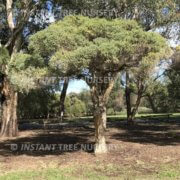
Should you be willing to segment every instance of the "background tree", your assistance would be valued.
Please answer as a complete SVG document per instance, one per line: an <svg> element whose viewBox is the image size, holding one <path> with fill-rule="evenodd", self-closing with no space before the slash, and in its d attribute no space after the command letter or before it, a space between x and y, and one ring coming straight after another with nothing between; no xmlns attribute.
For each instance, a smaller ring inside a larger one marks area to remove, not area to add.
<svg viewBox="0 0 180 180"><path fill-rule="evenodd" d="M113 88L108 101L107 106L108 110L107 113L111 115L114 115L125 109L124 92L124 88L121 83L122 81L122 75L119 75L119 76L116 81Z"/></svg>
<svg viewBox="0 0 180 180"><path fill-rule="evenodd" d="M65 78L64 81L63 86L60 97L59 113L61 121L63 120L65 109L65 100L66 96L69 83L69 78Z"/></svg>
<svg viewBox="0 0 180 180"><path fill-rule="evenodd" d="M82 14L82 12L84 16L99 17L113 18L112 19L119 17L125 19L135 19L144 27L146 31L153 29L157 27L163 27L163 30L164 34L168 35L171 28L179 28L179 20L180 2L177 0L170 0L166 1L158 0L151 0L147 1L141 0L105 0L94 0L96 1L78 0L74 1L72 0L68 1L64 0L60 0L59 2L62 7L62 10L76 10L75 12L78 14ZM58 14L61 18L61 9Z"/></svg>
<svg viewBox="0 0 180 180"><path fill-rule="evenodd" d="M15 136L18 134L17 121L17 109L18 89L13 85L18 83L18 78L28 77L32 72L29 67L29 71L24 72L22 70L20 74L16 68L13 71L13 68L23 64L25 60L29 59L28 57L20 58L23 62L18 61L17 64L15 61L19 59L15 57L17 53L26 48L27 44L27 38L29 34L43 28L42 21L39 20L38 15L42 13L42 9L48 8L48 1L42 0L37 1L31 0L18 1L14 0L0 0L0 17L1 15L0 24L0 42L2 45L1 56L4 56L4 52L6 57L1 64L1 83L2 89L1 87L2 107L2 117L1 136ZM28 79L24 80L24 82L27 86ZM44 17L43 20L47 22L45 16L41 16L41 18ZM13 66L9 67L13 61ZM36 72L34 71L34 74L39 74ZM22 86L24 84L21 82Z"/></svg>
<svg viewBox="0 0 180 180"><path fill-rule="evenodd" d="M147 89L145 93L144 97L147 101L147 107L150 107L153 111L153 113L168 112L169 112L170 109L168 108L169 106L169 97L168 92L166 79L165 79L162 81L161 79L157 79L151 78L149 82L150 84Z"/></svg>
<svg viewBox="0 0 180 180"><path fill-rule="evenodd" d="M175 52L172 58L172 64L171 64L169 69L167 70L166 74L169 80L168 88L169 98L170 96L172 106L171 106L174 111L176 111L180 109L180 78L180 46L177 46L175 50Z"/></svg>
<svg viewBox="0 0 180 180"><path fill-rule="evenodd" d="M31 90L30 92L26 93L21 93L19 94L18 103L18 117L21 119L38 119L43 118L47 119L51 117L57 117L59 112L59 96L52 87L43 87L43 88Z"/></svg>
<svg viewBox="0 0 180 180"><path fill-rule="evenodd" d="M65 104L66 109L65 114L70 117L80 117L84 115L85 115L86 111L86 107L84 102L79 99L77 94L71 93L70 95L69 93L66 99Z"/></svg>
<svg viewBox="0 0 180 180"><path fill-rule="evenodd" d="M88 116L91 116L93 113L93 105L90 92L89 90L84 90L78 94L78 98L83 102L85 103L86 109L85 107L86 111L86 115Z"/></svg>
<svg viewBox="0 0 180 180"><path fill-rule="evenodd" d="M127 119L128 123L132 124L136 114L138 111L139 106L141 102L142 97L146 94L148 88L151 86L153 74L155 74L155 69L156 67L162 59L166 59L171 56L171 51L169 47L162 49L159 52L159 54L153 55L148 59L144 59L140 62L139 67L137 67L126 70L126 93L127 115ZM132 107L131 100L131 93L135 93L137 96L137 98L135 102L134 107ZM157 40L157 44L155 45L156 47L160 46L160 42L161 41Z"/></svg>

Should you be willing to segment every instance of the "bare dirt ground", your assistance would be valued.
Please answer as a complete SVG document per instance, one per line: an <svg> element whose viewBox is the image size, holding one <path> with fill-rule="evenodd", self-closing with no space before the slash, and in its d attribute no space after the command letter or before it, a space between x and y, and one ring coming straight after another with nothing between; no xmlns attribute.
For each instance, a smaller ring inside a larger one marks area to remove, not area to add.
<svg viewBox="0 0 180 180"><path fill-rule="evenodd" d="M111 148L109 154L95 157L91 149L86 150L82 149L81 145L90 145L94 143L94 130L92 122L82 123L77 124L72 122L61 124L57 126L50 125L43 129L28 130L28 128L23 128L27 130L21 130L18 138L4 139L0 139L0 173L13 170L22 170L39 169L53 166L54 163L60 167L69 167L72 165L82 167L94 165L112 164L122 168L114 172L113 170L113 177L129 169L137 174L147 174L156 173L160 167L165 165L169 166L180 167L180 126L179 122L167 123L161 122L157 123L151 122L140 122L132 127L127 126L124 121L110 121L108 124L108 128L106 134L107 142ZM76 149L65 149L61 150L57 149L45 150L21 150L22 144L50 144L76 144L78 148ZM15 144L17 149L12 149L12 144ZM108 172L111 176L111 172Z"/></svg>

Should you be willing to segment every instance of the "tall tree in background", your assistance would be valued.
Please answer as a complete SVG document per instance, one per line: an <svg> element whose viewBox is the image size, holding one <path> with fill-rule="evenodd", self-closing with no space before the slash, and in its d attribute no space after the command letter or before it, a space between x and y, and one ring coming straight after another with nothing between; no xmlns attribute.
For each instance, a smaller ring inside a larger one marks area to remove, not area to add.
<svg viewBox="0 0 180 180"><path fill-rule="evenodd" d="M2 65L2 74L3 78L1 93L3 97L3 105L1 135L2 136L16 136L17 134L18 129L17 124L17 93L13 88L8 78L8 69L7 64L6 62L10 59L12 59L16 52L17 53L21 48L21 41L24 24L26 23L29 18L31 11L33 8L32 4L27 1L23 2L23 7L21 11L19 16L15 18L13 10L14 8L13 4L14 5L12 0L6 0L5 3L1 2L1 6L4 6L4 21L7 22L6 27L9 27L5 30L7 30L7 34L9 34L9 38L8 36L6 42L4 45L7 49L8 51L3 54L10 57L5 58ZM6 51L4 47L4 51Z"/></svg>
<svg viewBox="0 0 180 180"><path fill-rule="evenodd" d="M60 5L61 3L62 9L58 11L60 12L57 14L61 16L61 10L75 10L76 14L81 14L86 16L97 17L104 17L113 19L119 17L125 19L135 19L143 26L146 31L159 27L163 27L164 33L169 33L169 31L172 27L178 29L179 24L179 20L180 2L177 0L170 0L166 1L158 0L147 0L149 1L141 0L97 0L93 1L87 0L75 0L77 1L71 0L68 1L64 0L59 0Z"/></svg>
<svg viewBox="0 0 180 180"><path fill-rule="evenodd" d="M50 117L57 117L59 112L59 104L58 106L59 98L59 94L56 94L55 88L53 86L49 87L44 87L36 89L33 89L29 91L26 93L19 93L18 104L18 118L21 119L33 119L44 118L48 119Z"/></svg>
<svg viewBox="0 0 180 180"><path fill-rule="evenodd" d="M38 17L38 13L41 14L42 12L41 10L47 8L47 1L43 0L36 1L32 0L16 1L18 0L0 0L0 17L1 15L0 24L0 42L2 47L0 51L1 61L1 87L2 107L2 122L0 136L7 136L11 137L13 136L17 136L18 132L17 121L17 109L18 89L12 84L17 84L18 80L18 76L24 77L22 71L18 74L18 70L22 70L22 66L25 65L25 60L29 61L29 57L25 55L26 56L17 56L15 55L26 47L27 38L31 32L34 32L39 29L43 28L41 23L42 23ZM29 68L29 73L27 70L25 75L32 73ZM27 79L23 81L26 82L29 80ZM21 84L23 82L18 82Z"/></svg>
<svg viewBox="0 0 180 180"><path fill-rule="evenodd" d="M78 94L78 98L83 102L85 103L86 109L86 115L89 116L93 114L93 105L90 92L89 90L84 90Z"/></svg>
<svg viewBox="0 0 180 180"><path fill-rule="evenodd" d="M150 108L153 110L153 113L166 112L170 112L171 110L170 106L169 95L167 85L168 87L168 81L166 77L166 76L162 78L165 78L164 81L163 81L159 79L155 80L156 79L151 78L150 87L149 85L144 96L146 98Z"/></svg>

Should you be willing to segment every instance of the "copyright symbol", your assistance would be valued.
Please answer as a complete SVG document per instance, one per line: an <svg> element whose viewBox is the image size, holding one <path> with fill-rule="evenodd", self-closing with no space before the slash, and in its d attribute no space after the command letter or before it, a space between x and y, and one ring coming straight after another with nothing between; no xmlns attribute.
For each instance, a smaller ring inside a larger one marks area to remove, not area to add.
<svg viewBox="0 0 180 180"><path fill-rule="evenodd" d="M16 144L10 144L10 147L12 151L17 151L18 149L18 145Z"/></svg>

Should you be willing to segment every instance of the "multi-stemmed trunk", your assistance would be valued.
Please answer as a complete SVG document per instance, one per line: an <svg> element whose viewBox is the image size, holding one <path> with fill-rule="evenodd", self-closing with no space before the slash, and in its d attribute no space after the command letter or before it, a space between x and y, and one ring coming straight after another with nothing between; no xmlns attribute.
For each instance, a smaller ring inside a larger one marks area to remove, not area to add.
<svg viewBox="0 0 180 180"><path fill-rule="evenodd" d="M64 81L63 87L60 98L60 120L62 121L64 116L65 106L65 100L68 87L69 81L70 80L66 79Z"/></svg>
<svg viewBox="0 0 180 180"><path fill-rule="evenodd" d="M138 87L138 89L136 102L133 108L132 106L131 99L131 95L132 91L130 87L130 80L129 73L130 72L126 71L126 85L125 94L126 98L127 112L127 123L130 125L134 124L134 120L136 115L138 111L139 106L141 102L142 96L144 91L144 87L142 81L138 81L137 83Z"/></svg>
<svg viewBox="0 0 180 180"><path fill-rule="evenodd" d="M6 77L3 82L3 85L2 94L4 98L2 104L2 118L1 131L0 133L1 137L14 137L18 135L17 115L17 104L18 96L17 92L14 91Z"/></svg>

